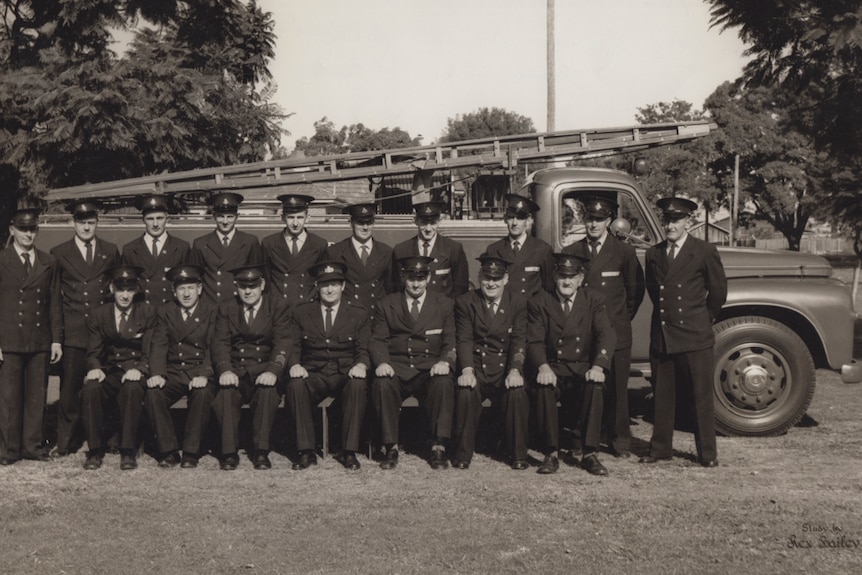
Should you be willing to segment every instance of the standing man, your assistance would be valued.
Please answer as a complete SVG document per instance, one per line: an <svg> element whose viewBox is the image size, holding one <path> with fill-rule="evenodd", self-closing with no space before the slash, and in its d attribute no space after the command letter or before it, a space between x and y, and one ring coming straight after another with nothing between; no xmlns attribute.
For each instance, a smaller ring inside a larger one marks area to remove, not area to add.
<svg viewBox="0 0 862 575"><path fill-rule="evenodd" d="M712 379L714 335L712 326L727 297L727 279L716 247L687 234L687 225L690 215L697 207L693 200L671 197L659 199L656 206L661 210L666 239L646 251L646 287L654 306L651 322L650 355L656 369L655 382L654 426L649 455L640 459L642 463L651 463L671 458L677 384L692 387L696 417L695 437L698 461L709 468L718 466L714 412L714 396Z"/></svg>
<svg viewBox="0 0 862 575"><path fill-rule="evenodd" d="M90 315L100 306L111 301L110 280L106 272L120 263L120 255L117 246L96 236L99 219L99 205L91 200L78 200L69 205L67 209L73 215L74 237L67 241L54 247L50 252L57 260L64 324L63 367L57 406L57 443L50 455L62 457L74 452L82 445L84 439L81 423L81 392L86 372L85 362L88 339L87 321Z"/></svg>
<svg viewBox="0 0 862 575"><path fill-rule="evenodd" d="M169 468L180 463L182 468L196 468L202 453L203 435L208 426L212 405L217 389L213 376L209 344L215 321L216 308L202 297L204 272L198 265L180 265L168 271L168 279L173 283L175 300L159 309L155 331L152 338L150 361L150 376L147 380L145 403L155 433L160 467ZM188 397L182 459L178 455L178 443L169 407L184 395Z"/></svg>
<svg viewBox="0 0 862 575"><path fill-rule="evenodd" d="M50 459L43 446L43 423L49 363L57 363L62 358L63 319L55 257L35 248L35 241L38 231L39 209L19 209L13 215L10 228L12 243L0 252L0 315L4 325L0 332L0 465L10 465L22 458L43 461Z"/></svg>
<svg viewBox="0 0 862 575"><path fill-rule="evenodd" d="M508 236L488 245L487 254L513 262L508 271L509 277L508 289L530 298L536 295L540 290L553 291L554 287L553 272L554 260L552 247L542 240L530 235L534 220L534 215L540 208L536 203L529 199L516 194L508 194L506 198L507 204L505 219L508 230Z"/></svg>
<svg viewBox="0 0 862 575"><path fill-rule="evenodd" d="M83 421L89 449L83 469L94 470L101 466L105 448L103 434L104 412L110 404L117 403L120 421L120 434L121 470L131 470L137 467L136 455L138 444L138 431L149 369L150 340L156 321L155 309L147 303L134 301L140 290L141 267L133 266L118 266L109 271L111 282L109 287L114 301L99 307L91 315L88 322L89 342L86 360L87 373L82 393Z"/></svg>
<svg viewBox="0 0 862 575"><path fill-rule="evenodd" d="M392 291L392 247L373 239L372 234L374 227L376 208L375 203L363 203L346 206L345 211L350 214L351 236L327 248L325 259L341 262L346 266L344 296L346 300L365 308L370 315L374 316L379 300Z"/></svg>
<svg viewBox="0 0 862 575"><path fill-rule="evenodd" d="M370 335L370 319L367 311L342 297L345 287L346 266L340 262L324 260L311 269L316 279L319 301L306 303L296 307L290 321L291 347L288 365L290 378L287 387L286 404L296 428L296 443L300 458L292 465L295 470L305 469L316 462L315 450L316 442L313 412L317 404L327 396L341 398L342 418L342 446L341 463L347 470L358 470L361 466L354 453L359 452L361 434L367 403L367 371L370 365L368 346Z"/></svg>
<svg viewBox="0 0 862 575"><path fill-rule="evenodd" d="M314 282L309 269L321 260L327 247L327 240L306 230L309 206L314 198L310 196L293 194L285 194L277 197L282 202L283 212L284 230L266 237L261 241L269 276L270 293L275 297L281 298L290 308L311 300L315 292Z"/></svg>
<svg viewBox="0 0 862 575"><path fill-rule="evenodd" d="M635 248L621 241L608 231L618 205L610 199L591 197L583 200L586 234L585 238L564 248L562 252L574 254L590 262L583 285L594 288L604 295L608 313L616 332L616 344L607 384L605 388L603 424L607 436L608 446L616 457L630 458L631 433L628 400L628 383L631 357L632 335L631 322L640 306L645 293L643 270L637 257Z"/></svg>
<svg viewBox="0 0 862 575"><path fill-rule="evenodd" d="M554 269L555 293L541 292L529 303L528 328L528 356L532 365L538 366L535 393L537 425L545 445L545 457L538 469L539 474L555 473L559 467L558 456L560 423L557 402L562 402L564 411L577 413L573 422L567 422L580 433L583 444L582 467L591 474L604 476L608 473L597 457L601 432L602 404L602 385L610 368L616 335L606 312L602 294L582 286L587 260L573 254L554 254L556 261Z"/></svg>
<svg viewBox="0 0 862 575"><path fill-rule="evenodd" d="M271 293L263 293L267 283L264 277L265 269L262 264L249 264L229 271L233 274L238 298L227 301L219 306L212 343L212 361L219 388L212 406L221 430L221 470L235 470L239 464L238 454L240 410L243 404L249 404L253 420L253 464L255 469L271 469L269 454L272 428L281 397L278 384L283 375L291 344L288 307L281 298Z"/></svg>
<svg viewBox="0 0 862 575"><path fill-rule="evenodd" d="M158 306L172 301L173 295L171 282L166 279L166 271L178 265L190 262L190 247L187 242L168 234L166 226L170 216L170 198L160 195L151 195L140 198L136 205L142 213L142 217L145 227L145 233L140 237L126 244L122 250L122 265L137 266L143 269L141 280L144 300L148 303Z"/></svg>
<svg viewBox="0 0 862 575"><path fill-rule="evenodd" d="M429 463L434 470L448 468L444 445L451 436L454 401L454 378L452 372L455 367L456 355L454 310L452 300L440 293L428 290L431 271L432 257L410 256L397 260L405 292L387 295L381 302L373 321L370 349L372 361L376 367L371 390L372 403L379 421L381 441L385 449L384 458L380 465L382 469L394 469L398 463L399 417L403 398L416 394L424 408L431 426L432 447Z"/></svg>
<svg viewBox="0 0 862 575"><path fill-rule="evenodd" d="M516 470L527 469L527 456L529 401L524 385L523 372L526 348L527 300L506 287L510 262L497 256L482 253L478 280L480 288L458 297L455 304L457 355L461 370L457 382L455 412L455 434L456 448L453 466L459 469L467 469L473 454L484 399L491 398L498 421L502 421L511 467Z"/></svg>
<svg viewBox="0 0 862 575"><path fill-rule="evenodd" d="M462 245L456 241L438 234L442 206L446 204L432 201L414 205L415 212L414 221L417 227L417 236L395 245L393 252L396 290L403 291L405 286L400 280L404 277L398 270L397 262L406 257L419 256L430 257L431 261L428 267L430 273L429 290L439 292L451 299L469 291L469 274L467 261Z"/></svg>
<svg viewBox="0 0 862 575"><path fill-rule="evenodd" d="M233 278L227 270L254 262L262 261L262 251L256 236L236 229L239 206L244 199L242 195L230 192L222 192L211 195L207 201L217 228L212 232L197 238L193 241L192 258L195 264L203 268L203 298L215 306L222 302L235 297Z"/></svg>

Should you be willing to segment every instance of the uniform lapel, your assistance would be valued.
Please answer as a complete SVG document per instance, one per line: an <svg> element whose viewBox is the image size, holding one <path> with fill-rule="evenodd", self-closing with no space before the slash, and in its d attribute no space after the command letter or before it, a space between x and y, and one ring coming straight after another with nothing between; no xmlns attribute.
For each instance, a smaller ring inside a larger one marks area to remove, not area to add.
<svg viewBox="0 0 862 575"><path fill-rule="evenodd" d="M40 277L50 269L50 267L46 261L47 255L43 252L34 250L35 258L36 260L28 276L27 275L22 286L24 288L28 287L38 282Z"/></svg>
<svg viewBox="0 0 862 575"><path fill-rule="evenodd" d="M2 257L3 265L17 278L19 282L23 283L26 279L26 275L23 264L13 246L11 245L0 252L0 257Z"/></svg>
<svg viewBox="0 0 862 575"><path fill-rule="evenodd" d="M694 250L692 238L688 237L685 241L672 261L669 261L667 265L667 273L664 279L668 280L671 278L684 268L688 262L692 259ZM667 255L666 250L661 250L665 257L665 261L667 261Z"/></svg>
<svg viewBox="0 0 862 575"><path fill-rule="evenodd" d="M68 265L72 269L83 278L90 278L91 271L79 249L77 244L73 238L67 245L68 249L60 250L59 255ZM94 265L97 260L98 244L94 238Z"/></svg>
<svg viewBox="0 0 862 575"><path fill-rule="evenodd" d="M213 231L207 237L205 241L205 245L209 251L213 254L217 268L220 267L226 258L226 250L219 239L217 232ZM229 249L234 245L237 239L235 235L234 240L229 245Z"/></svg>

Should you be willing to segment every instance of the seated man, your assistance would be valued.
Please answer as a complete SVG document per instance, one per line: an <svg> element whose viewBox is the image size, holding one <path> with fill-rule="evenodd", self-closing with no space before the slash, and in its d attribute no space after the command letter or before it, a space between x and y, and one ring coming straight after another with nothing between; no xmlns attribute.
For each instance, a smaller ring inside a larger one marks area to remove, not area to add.
<svg viewBox="0 0 862 575"><path fill-rule="evenodd" d="M289 379L286 396L286 404L296 428L296 445L300 455L292 469L298 470L305 469L316 462L313 410L317 404L327 396L340 396L342 403L342 448L341 463L349 470L358 470L361 466L355 455L358 450L367 401L367 387L366 372L370 363L368 355L368 343L370 336L370 319L365 308L353 305L342 298L345 285L346 266L340 262L324 261L311 268L311 274L315 276L319 301L304 303L294 309L290 324L291 342Z"/></svg>
<svg viewBox="0 0 862 575"><path fill-rule="evenodd" d="M403 398L416 394L424 408L431 424L432 446L430 464L433 469L443 469L449 466L445 454L445 443L451 435L454 398L454 379L452 373L455 363L455 325L452 299L438 292L428 291L431 257L411 256L398 260L404 292L387 295L380 303L373 320L370 350L372 361L376 367L372 387L372 400L380 427L381 441L385 449L381 469L393 469L398 463L399 415Z"/></svg>
<svg viewBox="0 0 862 575"><path fill-rule="evenodd" d="M182 468L196 468L201 452L202 436L208 425L213 400L217 390L213 377L209 341L215 321L216 308L201 298L204 269L193 265L180 265L168 271L167 277L172 282L176 301L165 305L159 310L156 327L152 339L150 358L151 375L147 381L146 406L155 433L160 467L169 468L181 463ZM188 397L182 461L177 451L178 443L169 407L184 395Z"/></svg>
<svg viewBox="0 0 862 575"><path fill-rule="evenodd" d="M251 264L228 270L234 277L238 298L224 302L219 306L212 343L212 358L214 370L218 378L219 389L213 403L213 409L221 430L221 470L234 470L238 465L239 422L242 404L249 403L253 420L253 461L255 469L271 469L269 456L271 431L280 401L280 393L277 385L284 372L290 347L288 307L279 298L265 293L264 264Z"/></svg>
<svg viewBox="0 0 862 575"><path fill-rule="evenodd" d="M609 369L616 338L615 332L606 312L602 294L581 286L587 259L574 254L554 254L556 261L554 268L555 290L553 294L542 291L529 302L528 329L528 358L532 366L538 366L535 391L536 422L545 444L545 457L537 473L548 474L558 471L559 419L557 400L561 401L565 409L577 409L575 421L568 422L582 438L583 452L582 467L591 474L607 476L607 470L597 458L602 422L602 385L605 380L605 372Z"/></svg>
<svg viewBox="0 0 862 575"><path fill-rule="evenodd" d="M109 271L111 282L109 287L114 301L97 308L88 319L89 340L86 361L87 374L82 393L83 418L88 447L84 469L93 470L101 466L105 448L103 433L104 411L115 401L119 409L120 431L121 470L131 470L136 468L137 435L145 392L145 383L149 368L150 341L156 322L155 309L147 303L134 301L140 290L139 282L143 269L136 266L116 266Z"/></svg>
<svg viewBox="0 0 862 575"><path fill-rule="evenodd" d="M460 469L467 469L474 451L483 399L490 398L499 421L503 422L508 453L513 470L527 469L527 453L529 402L522 375L526 348L527 300L507 287L509 260L486 254L480 255L479 288L461 296L456 300L455 309L458 361L461 367L456 390L455 425L456 450L453 465Z"/></svg>

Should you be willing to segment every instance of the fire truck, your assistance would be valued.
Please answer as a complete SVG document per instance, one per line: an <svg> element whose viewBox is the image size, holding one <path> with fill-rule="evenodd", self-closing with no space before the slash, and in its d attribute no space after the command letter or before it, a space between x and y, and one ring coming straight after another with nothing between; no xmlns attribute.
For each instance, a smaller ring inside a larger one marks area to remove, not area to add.
<svg viewBox="0 0 862 575"><path fill-rule="evenodd" d="M620 206L612 230L636 247L640 258L648 247L663 240L663 229L635 176L610 169L563 167L568 160L631 152L685 142L708 135L717 126L703 121L589 130L578 130L495 137L406 148L313 157L302 157L165 174L50 190L46 197L51 207L44 216L37 244L45 250L71 237L71 222L62 204L76 198L97 198L107 210L100 220L99 235L121 246L144 232L138 212L129 206L136 196L153 193L171 195L182 208L170 221L169 232L190 241L213 228L203 200L214 190L230 190L244 195L239 226L261 238L282 229L277 195L298 192L316 197L309 214L309 229L333 243L350 235L350 226L341 209L347 203L373 200L381 204L374 237L392 246L416 234L409 205L434 198L448 202L451 216L440 223L440 233L462 242L471 265L471 278L476 278L476 258L490 243L506 235L501 206L515 176L531 168L518 192L533 199L539 206L532 233L557 251L585 236L579 198L598 195L611 198ZM854 331L859 324L846 285L831 276L831 265L821 257L794 252L718 247L728 279L728 298L714 326L716 336L714 382L717 429L728 435L761 436L783 434L802 419L814 395L816 368L840 370L844 382L862 381L862 365L853 360ZM651 378L648 350L651 303L647 297L633 322L632 376Z"/></svg>

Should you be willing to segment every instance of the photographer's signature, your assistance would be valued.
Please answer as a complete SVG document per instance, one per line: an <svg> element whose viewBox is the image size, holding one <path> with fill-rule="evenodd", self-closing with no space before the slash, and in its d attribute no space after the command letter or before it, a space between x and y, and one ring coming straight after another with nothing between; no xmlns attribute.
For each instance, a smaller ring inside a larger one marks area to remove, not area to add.
<svg viewBox="0 0 862 575"><path fill-rule="evenodd" d="M829 525L809 523L804 523L801 527L801 535L793 534L788 537L786 545L790 549L858 549L862 544L861 540L845 533L840 526L833 524Z"/></svg>

